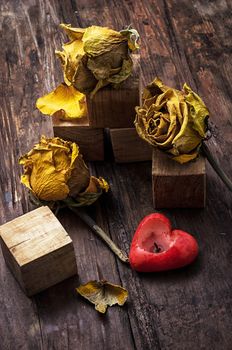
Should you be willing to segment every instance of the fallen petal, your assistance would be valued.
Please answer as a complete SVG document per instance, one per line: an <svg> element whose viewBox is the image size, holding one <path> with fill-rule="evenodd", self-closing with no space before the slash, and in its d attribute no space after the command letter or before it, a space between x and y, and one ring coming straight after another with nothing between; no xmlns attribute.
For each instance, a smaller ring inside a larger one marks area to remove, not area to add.
<svg viewBox="0 0 232 350"><path fill-rule="evenodd" d="M108 306L111 306L117 304L121 306L125 303L128 297L128 293L126 289L118 285L112 284L106 281L91 281L84 285L80 285L76 290L79 294L89 301L94 304L97 311L101 313L105 313Z"/></svg>

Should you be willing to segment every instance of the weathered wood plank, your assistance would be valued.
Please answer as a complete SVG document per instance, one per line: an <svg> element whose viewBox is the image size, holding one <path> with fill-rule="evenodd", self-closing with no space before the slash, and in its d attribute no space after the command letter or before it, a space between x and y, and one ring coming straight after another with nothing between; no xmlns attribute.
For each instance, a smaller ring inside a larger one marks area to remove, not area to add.
<svg viewBox="0 0 232 350"><path fill-rule="evenodd" d="M230 325L231 309L229 305L231 282L231 273L224 273L225 266L228 266L230 253L228 232L230 232L229 223L231 216L231 195L221 183L212 170L208 166L207 170L209 177L207 207L206 211L190 210L168 212L176 227L180 227L195 234L200 243L201 253L200 257L196 263L190 267L181 271L153 276L141 276L135 280L130 277L131 272L119 267L120 274L132 297L136 317L129 312L131 323L136 345L140 348L150 348L155 345L163 349L177 348L182 349L189 348L193 349L210 347L217 348L222 346L229 349L231 341ZM126 3L126 8L139 19L136 24L141 33L146 33L150 40L145 40L142 52L143 64L142 68L146 83L157 74L170 85L179 87L186 81L201 94L208 106L214 105L214 97L210 93L212 81L207 84L208 88L207 97L200 88L194 65L195 55L190 55L186 58L185 48L191 47L191 35L189 31L189 18L194 8L192 3L188 4L184 0L180 4L169 2L157 2L156 7L149 3L143 6L137 3ZM149 187L143 186L144 181L149 181L149 171L144 174L145 169L142 165L140 171L132 166L117 166L118 171L114 170L114 176L111 180L114 184L112 202L108 203L106 209L111 218L109 223L112 228L117 227L117 234L113 235L114 239L124 243L124 249L128 248L129 240L125 236L125 232L134 232L136 224L144 215L152 211ZM227 138L217 138L210 141L211 149L219 155L221 164L231 172L230 144L231 126L228 122L231 105L228 98L222 98L226 112L227 127L223 126L220 119L221 105L217 103L216 112L210 116L226 134ZM211 72L211 77L216 74L215 65L215 53L211 52L208 46L204 64ZM209 19L202 19L200 13L195 16L191 16L192 25L197 25L199 21L203 21L203 26L209 27ZM209 6L214 13L210 22L217 22L216 13L216 6L208 2L205 9ZM223 247L223 262L218 268L219 246ZM201 39L199 39L198 50L198 55L201 55ZM224 217L223 224L216 220L219 216ZM103 15L105 20L108 11L104 8ZM217 319L218 310L222 318L222 322ZM192 61L192 68L188 66L187 59ZM94 19L99 15L95 7ZM223 77L229 86L228 78L225 74ZM133 187L128 180L133 176ZM143 333L143 344L138 336ZM228 92L220 92L221 96L226 96ZM104 171L102 167L98 166L99 173ZM219 44L218 51L225 52ZM182 31L184 22L185 41ZM178 32L173 31L174 23ZM176 24L178 20L182 22L180 26ZM106 170L105 177L111 173ZM146 300L140 295L145 293ZM217 84L215 84L214 90L217 91ZM227 13L222 13L228 19ZM113 201L117 197L117 204ZM185 292L180 293L179 288ZM223 232L227 235L219 235ZM146 316L150 313L151 318ZM129 197L124 195L130 193ZM218 207L219 202L222 208ZM214 282L212 287L212 278Z"/></svg>
<svg viewBox="0 0 232 350"><path fill-rule="evenodd" d="M78 218L67 210L60 213L59 218L73 240L76 256L79 278L74 278L51 288L47 291L42 293L36 297L37 306L39 311L45 349L78 349L82 350L89 349L94 349L97 345L107 349L133 349L133 339L130 334L130 324L126 310L129 306L130 302L130 298L127 306L122 308L118 307L112 307L105 316L100 315L95 311L93 306L76 294L75 289L81 282L83 284L90 280L94 280L105 279L114 283L121 284L114 255L108 249ZM105 230L109 230L107 220L101 212L101 205L99 204L92 210L91 215L98 215L94 218Z"/></svg>
<svg viewBox="0 0 232 350"><path fill-rule="evenodd" d="M191 162L184 164L180 164L171 159L168 155L156 148L153 149L152 166L152 180L153 202L155 209L168 208L201 208L205 207L206 197L206 181L205 158L201 156L193 162Z"/></svg>
<svg viewBox="0 0 232 350"><path fill-rule="evenodd" d="M46 10L34 1L27 2L3 1L1 5L1 56L0 60L1 74L1 103L0 134L1 160L0 172L1 182L0 209L0 220L1 224L27 211L29 207L26 192L20 183L18 159L20 155L29 149L39 138L40 133L52 134L49 121L41 116L35 109L35 100L43 88L50 83L51 76L45 76L40 67L48 65L51 57L49 53L50 44L46 45L47 31L51 30L51 16L46 16ZM0 290L1 318L0 322L1 344L2 349L14 349L18 348L29 349L42 349L42 339L39 319L36 308L35 300L28 299L19 288L17 283L5 265L2 253L0 253ZM43 24L47 21L47 26Z"/></svg>
<svg viewBox="0 0 232 350"><path fill-rule="evenodd" d="M67 223L66 227L70 232L75 231L74 244L76 249L80 280L72 279L67 283L52 288L33 299L33 303L22 294L16 283L11 288L11 275L5 267L3 257L1 261L5 272L1 274L1 278L8 280L2 288L1 299L6 305L5 314L0 323L2 331L4 333L3 348L13 348L23 347L27 349L62 349L69 348L90 349L98 345L108 347L117 345L121 348L133 349L133 340L130 334L130 325L127 314L122 308L113 308L111 312L112 316L101 318L93 308L75 294L75 288L80 281L84 283L89 279L105 278L116 283L120 283L114 257L102 243L94 238L92 250L89 244L92 240L92 234L82 225L77 223L68 211L64 217ZM29 17L32 34L39 34L38 40L43 48L40 52L42 68L39 64L32 69L37 70L41 80L38 85L38 94L34 86L30 85L31 93L36 94L29 100L26 95L24 109L27 113L27 119L22 114L23 122L20 118L19 126L22 134L17 147L17 152L14 156L14 164L10 167L3 167L7 180L9 169L13 168L13 177L17 182L17 191L13 190L9 194L21 192L26 203L27 193L22 191L22 186L19 182L19 167L15 165L20 154L28 150L38 139L37 133L44 131L47 135L51 134L50 124L49 120L35 112L37 119L28 115L33 110L36 97L49 92L62 77L59 69L55 69L57 62L54 57L54 48L61 47L62 34L56 35L59 22L66 21L69 22L74 14L71 3L65 3L65 9L70 12L65 21L66 14L62 15L61 6L58 2L54 3L38 3L33 1L25 5L24 2L20 25L23 26L25 19ZM11 207L8 214L5 202L2 214L6 213L3 222L28 210L28 206L16 211ZM28 38L23 32L19 36L24 46L29 39L32 43L34 39ZM19 136L17 130L13 133L12 129L14 125L13 121L8 135ZM21 92L17 85L18 93L12 93L12 99L19 97ZM17 17L16 3L15 8L11 9L11 16ZM24 65L20 68L22 73L26 70ZM92 263L90 266L87 256L91 257ZM10 140L12 150L14 140ZM38 124L34 130L35 120ZM89 273L85 274L87 265ZM12 327L5 329L9 323ZM25 136L31 131L29 138ZM8 123L8 114L5 122ZM9 205L12 206L11 197ZM30 309L31 304L35 310ZM68 229L70 224L73 229ZM39 52L35 49L35 55ZM30 83L26 79L25 84ZM96 257L100 256L100 262ZM101 261L105 263L101 267ZM28 71L32 70L29 65Z"/></svg>
<svg viewBox="0 0 232 350"><path fill-rule="evenodd" d="M230 349L232 340L231 321L231 292L232 282L231 269L230 226L232 214L231 195L211 169L207 167L208 184L206 210L181 210L164 211L172 220L175 227L181 228L195 235L200 245L200 256L193 265L179 271L148 275L135 273L115 259L102 242L95 238L89 230L67 211L61 213L60 220L73 239L79 272L79 280L73 278L54 287L30 300L23 295L0 257L0 297L1 311L0 330L3 335L2 348L45 349L94 349L98 347L108 349L217 349ZM2 26L5 39L2 43L1 70L3 74L1 94L4 100L0 108L3 116L0 120L1 148L13 152L2 152L0 172L1 176L1 223L21 214L29 209L26 193L19 182L18 156L38 141L38 133L43 132L47 134L51 132L50 122L35 111L35 99L55 87L57 83L62 81L62 74L54 55L54 48L60 48L65 35L58 31L58 23L63 22L81 26L96 24L105 25L119 29L131 23L141 34L142 83L147 83L156 75L172 86L180 87L185 80L202 96L211 112L211 119L217 126L214 131L215 137L210 140L210 147L228 172L232 174L231 147L231 54L231 4L223 0L209 1L160 1L106 1L102 0L96 1L6 1L1 6L3 17ZM109 231L115 242L128 251L133 232L143 216L152 212L151 169L150 163L119 165L107 163L91 167L93 171L109 180L112 190L101 202L92 208L91 214L99 224ZM129 289L129 300L127 306L111 308L105 317L99 316L89 304L77 297L74 290L77 284L94 278L106 278L113 282L122 284Z"/></svg>
<svg viewBox="0 0 232 350"><path fill-rule="evenodd" d="M110 133L115 162L122 163L132 162L147 161L152 159L152 147L138 136L135 128L124 128L122 129L110 129Z"/></svg>
<svg viewBox="0 0 232 350"><path fill-rule="evenodd" d="M87 118L84 118L80 120L72 121L66 121L60 120L54 117L53 118L53 124L54 136L77 143L80 148L80 151L86 161L104 161L104 128L94 128L89 126L89 122Z"/></svg>
<svg viewBox="0 0 232 350"><path fill-rule="evenodd" d="M206 210L180 210L165 211L171 219L174 227L188 231L196 237L200 245L200 255L196 263L184 269L172 272L148 275L135 273L119 265L120 275L124 286L128 288L131 298L131 306L128 310L136 343L139 348L151 348L156 341L157 348L166 349L176 348L180 349L206 347L210 344L216 349L221 344L229 350L231 339L231 333L227 333L230 328L231 308L229 304L231 296L230 290L231 286L231 274L228 270L230 259L229 229L228 224L215 222L216 211L212 209L212 198L208 198ZM154 211L150 190L150 168L140 164L115 166L114 176L109 179L114 182L113 192L107 202L106 213L111 216L110 225L110 230L115 241L120 242L124 249L128 250L130 242L137 226L142 217ZM222 215L228 223L231 214L227 212ZM97 170L107 176L108 172L99 166ZM220 312L220 322L216 315ZM130 193L130 196L125 196L124 193ZM224 250L219 252L219 246ZM143 338L139 336L142 332ZM143 178L143 185L140 183Z"/></svg>

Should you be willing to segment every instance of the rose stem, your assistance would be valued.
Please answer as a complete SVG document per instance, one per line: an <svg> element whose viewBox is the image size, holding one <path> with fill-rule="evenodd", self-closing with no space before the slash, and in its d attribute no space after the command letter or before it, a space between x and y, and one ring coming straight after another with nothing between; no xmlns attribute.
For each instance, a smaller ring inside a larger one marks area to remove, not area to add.
<svg viewBox="0 0 232 350"><path fill-rule="evenodd" d="M94 221L83 209L78 208L78 209L71 206L69 206L70 211L71 210L80 218L97 234L108 246L118 257L122 262L127 263L129 262L129 260L126 254L126 253L119 249L116 245L109 237Z"/></svg>
<svg viewBox="0 0 232 350"><path fill-rule="evenodd" d="M203 152L210 164L221 179L228 188L231 192L232 190L232 183L231 181L221 168L217 161L214 158L209 149L207 145L203 142L202 147Z"/></svg>

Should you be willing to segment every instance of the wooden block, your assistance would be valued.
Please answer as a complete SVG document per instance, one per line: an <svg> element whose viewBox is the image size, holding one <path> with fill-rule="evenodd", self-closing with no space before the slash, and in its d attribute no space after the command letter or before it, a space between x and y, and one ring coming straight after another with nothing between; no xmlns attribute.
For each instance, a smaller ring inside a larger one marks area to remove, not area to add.
<svg viewBox="0 0 232 350"><path fill-rule="evenodd" d="M82 118L73 122L59 120L59 119L53 116L53 122L54 136L59 137L66 140L77 142L80 148L81 153L86 161L104 161L104 130L101 128L94 128L89 126L89 122L87 116L86 118Z"/></svg>
<svg viewBox="0 0 232 350"><path fill-rule="evenodd" d="M205 206L206 194L206 180L205 161L204 157L199 157L196 161L185 164L180 164L169 158L167 154L156 149L153 150L152 167L153 193L153 202L155 208L201 208Z"/></svg>
<svg viewBox="0 0 232 350"><path fill-rule="evenodd" d="M77 273L77 269L73 244L71 239L58 220L49 208L45 206L32 211L5 224L0 227L0 238L3 253L6 263L25 292L29 296L39 292Z"/></svg>
<svg viewBox="0 0 232 350"><path fill-rule="evenodd" d="M133 123L135 118L135 106L139 106L140 92L140 56L136 54L137 55L133 55L133 72L131 76L126 80L116 89L112 88L110 85L105 87L98 91L91 100L87 95L87 104L89 120L90 126L94 127L111 128L123 128L134 127Z"/></svg>
<svg viewBox="0 0 232 350"><path fill-rule="evenodd" d="M151 160L152 158L152 147L139 137L137 133L135 128L126 128L122 129L110 129L111 140L114 154L115 162L135 162Z"/></svg>

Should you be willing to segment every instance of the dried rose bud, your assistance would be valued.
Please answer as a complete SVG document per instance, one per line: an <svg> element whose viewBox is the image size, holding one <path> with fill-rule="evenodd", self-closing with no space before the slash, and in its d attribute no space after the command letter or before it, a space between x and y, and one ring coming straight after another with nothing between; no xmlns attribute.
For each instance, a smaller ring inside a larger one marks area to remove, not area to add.
<svg viewBox="0 0 232 350"><path fill-rule="evenodd" d="M86 28L74 28L69 25L61 24L61 26L65 31L71 40L63 45L63 51L55 51L60 60L63 69L64 83L59 85L55 90L37 100L36 107L44 114L55 115L61 119L74 119L83 117L87 115L86 103L84 94L90 94L91 97L101 88L109 84L116 86L128 78L132 71L133 64L130 53L139 47L137 43L139 36L138 32L134 29L129 28L119 32L105 27L93 26Z"/></svg>
<svg viewBox="0 0 232 350"><path fill-rule="evenodd" d="M131 73L133 64L130 56L130 52L138 48L137 41L139 36L136 30L132 29L124 30L120 32L104 27L96 26L92 26L84 29L80 28L73 28L69 25L61 24L61 27L65 30L71 40L63 46L63 51L56 51L57 56L61 59L64 75L64 80L67 86L73 85L79 91L85 94L91 93L93 95L102 87L110 83L118 84L127 79Z"/></svg>

